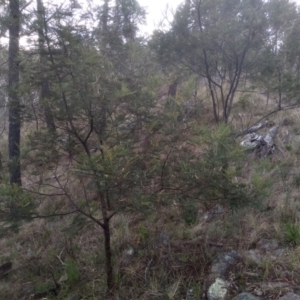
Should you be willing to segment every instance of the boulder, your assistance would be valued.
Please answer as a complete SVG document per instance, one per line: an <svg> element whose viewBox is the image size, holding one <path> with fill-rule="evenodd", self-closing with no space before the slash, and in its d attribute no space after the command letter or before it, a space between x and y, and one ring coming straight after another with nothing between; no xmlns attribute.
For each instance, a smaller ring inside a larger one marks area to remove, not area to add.
<svg viewBox="0 0 300 300"><path fill-rule="evenodd" d="M233 298L232 300L260 300L261 298L255 296L249 293L245 292L243 293L242 293Z"/></svg>
<svg viewBox="0 0 300 300"><path fill-rule="evenodd" d="M281 297L277 300L300 300L300 295L289 292L290 293L288 293L282 297Z"/></svg>
<svg viewBox="0 0 300 300"><path fill-rule="evenodd" d="M225 279L230 268L240 261L241 257L239 253L233 250L231 251L226 253L222 253L218 255L216 259L212 262L211 270L210 274L215 278L219 277Z"/></svg>
<svg viewBox="0 0 300 300"><path fill-rule="evenodd" d="M228 291L229 283L226 281L220 278L216 278L215 282L209 287L207 295L208 299L209 300L221 300L225 299L226 296Z"/></svg>

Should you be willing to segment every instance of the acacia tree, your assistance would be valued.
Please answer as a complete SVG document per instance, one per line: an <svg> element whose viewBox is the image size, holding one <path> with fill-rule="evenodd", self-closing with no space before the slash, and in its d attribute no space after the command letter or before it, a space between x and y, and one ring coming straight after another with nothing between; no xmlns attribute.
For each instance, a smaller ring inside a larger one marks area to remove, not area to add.
<svg viewBox="0 0 300 300"><path fill-rule="evenodd" d="M264 5L263 1L229 1L216 0L212 1L204 0L191 0L180 6L175 15L171 30L165 33L156 31L152 43L162 61L166 59L168 63L179 64L182 68L186 68L198 75L205 80L213 107L213 111L216 122L228 122L232 108L235 94L243 75L250 70L257 60L260 50L258 46L262 42L266 26L265 25Z"/></svg>

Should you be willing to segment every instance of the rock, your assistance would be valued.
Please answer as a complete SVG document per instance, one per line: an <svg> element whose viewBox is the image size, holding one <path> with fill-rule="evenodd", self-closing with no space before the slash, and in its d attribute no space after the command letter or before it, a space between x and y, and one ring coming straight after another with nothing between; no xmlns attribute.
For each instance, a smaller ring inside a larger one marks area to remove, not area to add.
<svg viewBox="0 0 300 300"><path fill-rule="evenodd" d="M228 291L229 283L226 281L222 279L218 278L216 278L215 282L209 287L207 295L208 296L208 300L221 300L225 299L226 296Z"/></svg>
<svg viewBox="0 0 300 300"><path fill-rule="evenodd" d="M248 251L244 253L244 257L247 262L252 263L257 265L261 265L263 260L262 255L256 250L248 250Z"/></svg>
<svg viewBox="0 0 300 300"><path fill-rule="evenodd" d="M286 250L282 248L278 248L280 249L276 249L272 254L272 259L274 255L274 259L276 259L276 258L284 256L286 254Z"/></svg>
<svg viewBox="0 0 300 300"><path fill-rule="evenodd" d="M187 292L187 296L186 299L189 300L194 300L195 298L194 294L194 290L193 289L189 289Z"/></svg>
<svg viewBox="0 0 300 300"><path fill-rule="evenodd" d="M125 249L124 249L122 257L122 262L125 266L126 265L130 264L133 258L136 253L136 252L133 246L130 246Z"/></svg>
<svg viewBox="0 0 300 300"><path fill-rule="evenodd" d="M300 296L296 294L290 292L288 293L284 296L279 298L278 300L300 300Z"/></svg>
<svg viewBox="0 0 300 300"><path fill-rule="evenodd" d="M131 245L129 248L125 250L125 255L128 256L132 256L134 253L134 249Z"/></svg>
<svg viewBox="0 0 300 300"><path fill-rule="evenodd" d="M277 250L279 247L278 241L277 241L273 239L262 239L257 243L257 247L261 249L269 252L272 251Z"/></svg>
<svg viewBox="0 0 300 300"><path fill-rule="evenodd" d="M261 298L255 296L249 293L243 292L245 293L242 293L233 298L232 300L260 300Z"/></svg>
<svg viewBox="0 0 300 300"><path fill-rule="evenodd" d="M256 287L253 292L255 292L253 293L257 296L262 296L263 294L263 292L261 288Z"/></svg>
<svg viewBox="0 0 300 300"><path fill-rule="evenodd" d="M209 286L207 294L209 300L221 300L226 297L227 291L229 284L226 280L227 275L230 268L238 262L241 258L240 254L235 251L232 251L224 253L220 253L212 263L210 274L208 280L208 286Z"/></svg>
<svg viewBox="0 0 300 300"><path fill-rule="evenodd" d="M167 232L163 231L159 234L159 235L157 239L157 244L163 246L169 246L170 242L170 238Z"/></svg>
<svg viewBox="0 0 300 300"><path fill-rule="evenodd" d="M216 259L212 262L211 271L211 278L212 276L215 278L219 277L225 279L230 267L231 267L239 261L241 260L241 257L239 253L235 251L229 251L231 252L223 253L219 254Z"/></svg>

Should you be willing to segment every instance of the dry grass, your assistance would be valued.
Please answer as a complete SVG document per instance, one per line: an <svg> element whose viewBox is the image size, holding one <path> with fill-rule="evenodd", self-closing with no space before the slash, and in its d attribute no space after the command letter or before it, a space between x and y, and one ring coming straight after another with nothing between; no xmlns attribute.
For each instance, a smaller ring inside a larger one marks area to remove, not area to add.
<svg viewBox="0 0 300 300"><path fill-rule="evenodd" d="M281 125L277 143L279 150L272 159L257 161L250 153L239 180L256 185L263 191L263 183L269 182L270 190L260 205L250 208L233 211L224 207L222 213L208 220L200 218L207 212L201 204L195 207L199 210L196 224L188 225L182 220L181 213L176 201L171 206L146 214L136 213L116 214L112 220L112 236L111 241L114 260L114 275L117 284L111 299L186 299L188 290L193 290L195 299L202 299L207 277L211 263L217 253L234 249L242 253L250 249L255 249L259 240L265 238L278 240L285 252L283 256L275 260L269 254L260 266L247 262L238 264L236 269L231 275L231 296L243 291L266 295L271 299L276 299L291 287L300 285L300 247L296 240L294 246L287 241L286 224L297 225L300 219L299 190L299 166L300 140L296 139L300 132L300 110L290 110L273 115L269 120ZM61 287L59 296L46 296L50 299L66 299L72 293L76 293L84 299L107 299L105 295L105 263L103 251L103 234L101 228L83 217L70 215L63 217L55 217L48 219L38 219L22 225L18 233L9 234L0 240L0 262L13 261L13 269L8 275L0 279L0 292L2 299L27 299L20 297L47 290L58 282ZM263 95L250 96L237 95L235 115L231 124L237 129L257 121L266 111L266 100ZM68 190L74 199L92 198L96 195L84 193L83 185L88 184L88 179L79 181L68 171L69 162L66 156L56 168L54 175L61 178L63 182L68 182ZM42 202L38 210L44 214L54 210L67 211L72 207L64 196L58 196ZM43 182L47 181L49 185L42 191L51 193L54 189L53 171L40 169L40 175L24 178L25 186L39 182L42 174ZM209 102L203 101L204 117L200 120L208 124L214 124ZM281 138L286 129L291 133L290 148L281 142ZM152 138L151 143L160 143L164 138L157 132ZM203 99L208 96L202 88L197 94ZM271 99L267 109L276 106ZM270 283L288 283L271 287ZM0 148L5 145L6 141L2 138ZM188 130L182 126L182 136ZM259 179L256 183L252 180L256 175ZM70 261L76 266L72 270ZM182 148L191 146L182 144ZM198 148L193 151L201 153Z"/></svg>

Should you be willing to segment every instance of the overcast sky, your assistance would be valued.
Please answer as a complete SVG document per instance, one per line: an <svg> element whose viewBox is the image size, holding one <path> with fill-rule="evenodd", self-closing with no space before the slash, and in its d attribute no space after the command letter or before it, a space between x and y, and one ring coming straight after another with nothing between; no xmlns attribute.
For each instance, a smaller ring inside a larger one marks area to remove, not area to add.
<svg viewBox="0 0 300 300"><path fill-rule="evenodd" d="M165 15L165 11L167 4L169 8L169 10L168 19L171 20L172 13L176 8L179 4L180 4L185 1L183 0L138 0L141 6L146 8L147 12L147 25L143 26L142 31L144 33L146 33L151 34L151 33L158 25ZM298 3L296 4L300 5L300 0L292 0L292 1Z"/></svg>
<svg viewBox="0 0 300 300"><path fill-rule="evenodd" d="M165 17L166 17L165 10L166 12L166 8L168 5L168 10L169 12L167 16L168 19L171 20L172 13L180 3L181 3L185 0L138 0L141 6L146 8L147 14L147 25L143 27L142 31L147 32L145 33L150 33L158 26L160 21Z"/></svg>

